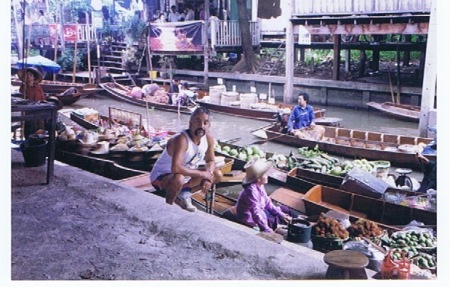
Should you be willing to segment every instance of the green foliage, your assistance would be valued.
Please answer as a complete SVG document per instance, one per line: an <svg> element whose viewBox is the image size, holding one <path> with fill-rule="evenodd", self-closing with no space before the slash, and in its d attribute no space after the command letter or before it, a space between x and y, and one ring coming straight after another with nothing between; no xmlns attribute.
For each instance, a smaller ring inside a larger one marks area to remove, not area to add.
<svg viewBox="0 0 450 287"><path fill-rule="evenodd" d="M134 16L124 23L125 31L125 36L131 43L138 42L143 36L146 29L146 25L145 21L141 20L138 16L134 15Z"/></svg>
<svg viewBox="0 0 450 287"><path fill-rule="evenodd" d="M70 48L66 48L63 52L61 56L57 59L57 62L61 67L63 71L71 71L73 70L74 60L74 49ZM84 49L77 49L76 62L76 69L77 71L86 69L87 55L86 50Z"/></svg>
<svg viewBox="0 0 450 287"><path fill-rule="evenodd" d="M121 54L122 60L122 64L124 68L131 68L132 65L137 64L138 64L138 60L137 53L138 52L137 48L132 45L127 45L126 49L122 51L122 56Z"/></svg>

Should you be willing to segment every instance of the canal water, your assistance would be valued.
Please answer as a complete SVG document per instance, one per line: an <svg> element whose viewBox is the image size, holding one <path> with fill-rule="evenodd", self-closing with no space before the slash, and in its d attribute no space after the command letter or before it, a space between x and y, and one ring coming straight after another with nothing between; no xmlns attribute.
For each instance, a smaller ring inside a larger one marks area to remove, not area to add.
<svg viewBox="0 0 450 287"><path fill-rule="evenodd" d="M374 131L412 136L418 136L418 123L402 121L391 118L376 111L369 111L327 106L314 106L318 108L326 108L326 117L335 117L344 119L341 123L343 127L362 130ZM83 98L70 107L74 109L85 107L90 107L98 110L100 114L107 115L109 106L135 112L142 114L145 124L148 117L150 125L157 127L161 127L177 131L187 127L188 123L189 115L163 111L148 109L120 101L110 98L106 93L102 93ZM249 145L263 139L253 136L251 132L271 123L270 122L258 120L241 118L212 112L213 117L212 124L212 133L217 139L224 140L237 138L241 139L235 143L241 145ZM283 153L287 154L295 148L268 141L260 146L266 151Z"/></svg>
<svg viewBox="0 0 450 287"><path fill-rule="evenodd" d="M391 118L376 111L356 110L338 107L324 106L326 107L316 106L315 107L326 108L326 117L336 117L344 119L341 123L343 127L356 129L398 134L410 136L418 136L418 123L402 121ZM151 126L164 128L177 131L188 127L189 115L150 109L138 106L111 98L107 93L98 93L82 99L70 107L74 109L85 107L89 107L97 110L101 115L108 115L108 111L109 107L117 108L135 112L142 114L143 120L145 126L148 118ZM216 139L225 140L239 138L239 140L234 143L241 146L250 145L263 140L250 133L271 123L267 121L251 119L246 119L212 112L212 132ZM260 145L261 149L267 152L281 153L286 155L291 152L296 153L296 148L278 143L267 141ZM412 176L420 181L424 175L420 172L413 171ZM390 169L395 171L395 166Z"/></svg>

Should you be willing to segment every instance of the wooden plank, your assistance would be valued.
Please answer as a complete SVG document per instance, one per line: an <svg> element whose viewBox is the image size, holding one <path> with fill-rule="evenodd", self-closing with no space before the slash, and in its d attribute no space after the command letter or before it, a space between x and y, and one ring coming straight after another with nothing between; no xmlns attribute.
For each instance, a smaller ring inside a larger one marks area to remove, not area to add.
<svg viewBox="0 0 450 287"><path fill-rule="evenodd" d="M269 197L273 200L291 208L302 213L306 213L306 210L302 199L304 195L304 194L299 193L289 189L285 188L282 187L275 190Z"/></svg>

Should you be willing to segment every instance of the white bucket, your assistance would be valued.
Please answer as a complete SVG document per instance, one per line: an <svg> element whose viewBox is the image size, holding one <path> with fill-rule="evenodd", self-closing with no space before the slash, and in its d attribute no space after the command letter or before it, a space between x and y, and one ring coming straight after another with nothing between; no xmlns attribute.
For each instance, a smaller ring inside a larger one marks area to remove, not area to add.
<svg viewBox="0 0 450 287"><path fill-rule="evenodd" d="M373 170L373 174L378 178L382 179L386 179L388 176L391 165L389 161L375 161L375 166Z"/></svg>
<svg viewBox="0 0 450 287"><path fill-rule="evenodd" d="M235 103L238 99L239 94L237 92L233 92L231 91L229 92L224 92L221 94L221 98L220 105L225 106L231 106L234 101Z"/></svg>
<svg viewBox="0 0 450 287"><path fill-rule="evenodd" d="M254 104L258 102L258 98L256 93L241 93L240 96L240 107L246 109L250 109L252 104Z"/></svg>
<svg viewBox="0 0 450 287"><path fill-rule="evenodd" d="M209 92L210 102L216 104L220 104L221 98L221 94L224 92L226 92L226 86L224 85L218 85L216 86L210 86L209 88Z"/></svg>

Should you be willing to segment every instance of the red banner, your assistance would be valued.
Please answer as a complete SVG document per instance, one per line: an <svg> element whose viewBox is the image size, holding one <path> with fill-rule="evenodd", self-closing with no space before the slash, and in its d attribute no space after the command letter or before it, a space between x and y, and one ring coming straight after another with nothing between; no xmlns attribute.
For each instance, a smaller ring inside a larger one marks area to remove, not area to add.
<svg viewBox="0 0 450 287"><path fill-rule="evenodd" d="M187 54L197 54L203 52L203 44L202 37L203 21L190 21L188 22L179 22L157 23L151 23L149 26L149 35L148 40L151 51L155 53L174 52L187 52Z"/></svg>
<svg viewBox="0 0 450 287"><path fill-rule="evenodd" d="M49 27L50 37L52 40L56 40L58 36L58 25L56 24L49 24Z"/></svg>
<svg viewBox="0 0 450 287"><path fill-rule="evenodd" d="M67 41L72 41L74 42L78 40L78 25L76 24L71 24L69 25L64 25L64 40Z"/></svg>

